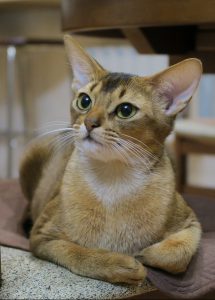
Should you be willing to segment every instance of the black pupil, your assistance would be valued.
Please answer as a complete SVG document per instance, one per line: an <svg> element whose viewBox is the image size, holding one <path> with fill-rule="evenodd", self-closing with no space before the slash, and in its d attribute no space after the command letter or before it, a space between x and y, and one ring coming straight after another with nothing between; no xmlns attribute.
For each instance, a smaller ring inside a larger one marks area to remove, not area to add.
<svg viewBox="0 0 215 300"><path fill-rule="evenodd" d="M125 117L127 117L131 115L132 111L132 105L130 104L122 104L120 107L121 114Z"/></svg>
<svg viewBox="0 0 215 300"><path fill-rule="evenodd" d="M87 95L83 95L81 100L81 104L82 108L86 108L90 105L91 101L90 97Z"/></svg>

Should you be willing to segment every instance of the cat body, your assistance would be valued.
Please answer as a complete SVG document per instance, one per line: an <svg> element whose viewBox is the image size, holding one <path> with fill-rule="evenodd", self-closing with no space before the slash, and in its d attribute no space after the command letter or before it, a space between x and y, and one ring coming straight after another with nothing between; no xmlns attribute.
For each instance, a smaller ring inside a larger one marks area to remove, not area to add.
<svg viewBox="0 0 215 300"><path fill-rule="evenodd" d="M195 215L176 190L174 172L164 146L165 137L171 132L175 115L186 106L198 84L201 73L201 66L198 60L194 59L187 60L152 77L146 78L120 73L109 73L90 57L84 51L73 39L67 36L65 41L74 76L73 87L75 95L71 105L71 126L67 128L67 133L60 133L51 137L35 140L26 151L20 169L20 181L25 195L31 202L31 213L34 225L30 237L31 250L37 256L54 262L66 267L77 274L114 282L122 282L137 284L145 279L146 271L143 264L163 269L169 272L176 273L185 271L190 260L197 249L201 234L201 227ZM56 151L49 144L58 144L58 140L64 142L64 147L60 147L60 151Z"/></svg>

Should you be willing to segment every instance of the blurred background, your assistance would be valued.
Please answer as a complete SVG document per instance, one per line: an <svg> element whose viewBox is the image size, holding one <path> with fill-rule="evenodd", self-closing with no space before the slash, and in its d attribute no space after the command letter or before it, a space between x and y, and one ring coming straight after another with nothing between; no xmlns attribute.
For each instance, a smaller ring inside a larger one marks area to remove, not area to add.
<svg viewBox="0 0 215 300"><path fill-rule="evenodd" d="M44 128L51 121L69 121L69 105L72 97L70 88L71 82L71 73L66 58L62 38L65 33L76 33L78 39L82 46L106 68L111 71L128 72L144 76L157 72L173 63L188 57L198 56L203 61L204 73L198 90L187 111L179 117L176 133L170 138L169 147L174 158L178 173L178 181L179 189L183 190L190 186L190 192L214 195L215 184L215 110L215 63L213 50L215 50L215 36L213 32L215 20L210 11L215 11L205 3L205 7L198 11L201 15L189 16L189 5L182 19L178 19L179 1L165 1L165 6L155 6L152 1L113 1L55 0L19 1L0 1L0 179L13 178L18 177L18 168L21 155L26 144L35 136L39 129ZM197 0L195 10L200 2Z"/></svg>

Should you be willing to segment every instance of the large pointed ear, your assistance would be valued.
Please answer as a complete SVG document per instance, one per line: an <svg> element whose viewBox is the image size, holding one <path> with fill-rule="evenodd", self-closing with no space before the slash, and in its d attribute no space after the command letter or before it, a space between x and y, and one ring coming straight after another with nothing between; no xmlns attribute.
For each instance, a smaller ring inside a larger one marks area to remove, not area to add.
<svg viewBox="0 0 215 300"><path fill-rule="evenodd" d="M105 73L105 71L96 61L96 60L89 56L84 50L78 43L76 40L69 35L65 35L64 37L64 41L67 54L72 70L73 74L73 82L72 87L74 90L78 90L82 87L89 83L91 81L96 80L100 77Z"/></svg>
<svg viewBox="0 0 215 300"><path fill-rule="evenodd" d="M172 66L165 70L160 73L154 75L151 79L158 93L165 102L162 106L164 106L165 114L169 116L174 116L185 108L191 99L194 93L198 86L201 77L202 71L202 65L200 60L194 58L190 58Z"/></svg>

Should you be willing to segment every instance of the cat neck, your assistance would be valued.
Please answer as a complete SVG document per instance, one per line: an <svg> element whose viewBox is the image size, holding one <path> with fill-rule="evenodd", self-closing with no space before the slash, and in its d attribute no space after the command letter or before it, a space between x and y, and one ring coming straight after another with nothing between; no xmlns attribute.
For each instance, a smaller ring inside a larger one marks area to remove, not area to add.
<svg viewBox="0 0 215 300"><path fill-rule="evenodd" d="M99 201L102 201L105 205L109 206L129 199L135 195L139 190L144 188L144 185L146 185L151 175L153 167L156 162L152 161L146 166L137 161L130 164L126 164L122 162L115 160L110 161L106 162L95 159L91 157L84 156L83 154L77 152L80 170L84 179L93 193Z"/></svg>

